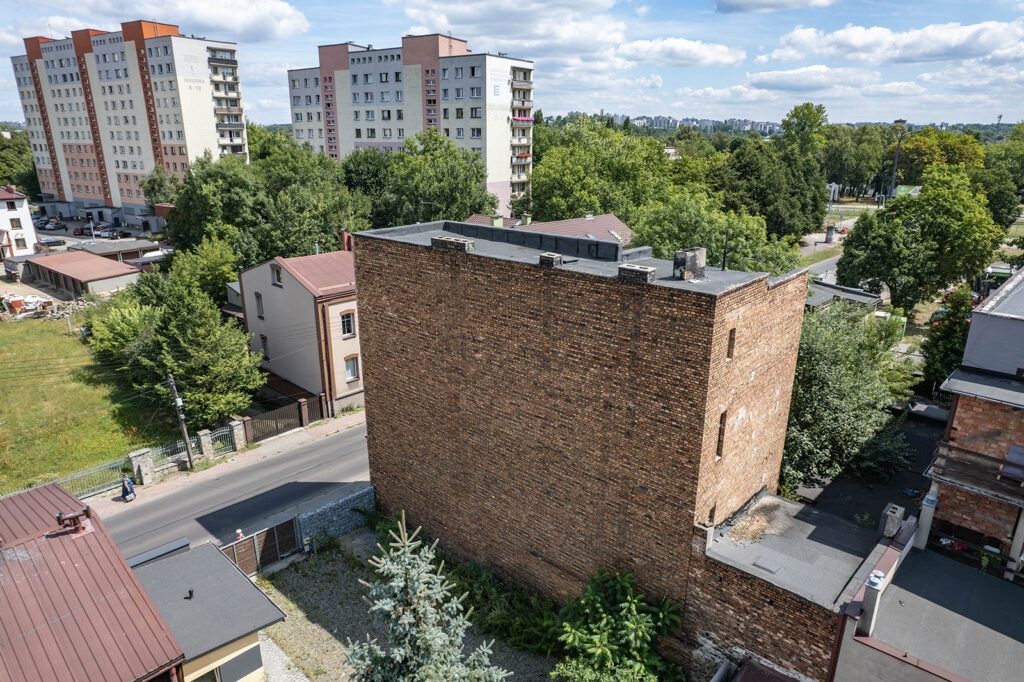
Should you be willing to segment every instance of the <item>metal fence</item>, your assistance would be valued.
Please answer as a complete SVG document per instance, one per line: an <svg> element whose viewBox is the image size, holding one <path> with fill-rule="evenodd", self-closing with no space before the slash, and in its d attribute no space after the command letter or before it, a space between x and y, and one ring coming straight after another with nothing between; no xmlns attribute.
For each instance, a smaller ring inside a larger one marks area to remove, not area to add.
<svg viewBox="0 0 1024 682"><path fill-rule="evenodd" d="M312 423L320 420L324 418L323 409L323 400L319 397L315 397L308 400L307 407L308 423Z"/></svg>
<svg viewBox="0 0 1024 682"><path fill-rule="evenodd" d="M252 416L251 423L253 440L258 441L297 428L301 425L299 407L298 403L294 403L266 412Z"/></svg>
<svg viewBox="0 0 1024 682"><path fill-rule="evenodd" d="M179 463L188 457L184 439L179 439L153 448L152 447L153 467L158 468L173 461ZM197 436L190 435L190 441L193 453L199 453L199 441Z"/></svg>
<svg viewBox="0 0 1024 682"><path fill-rule="evenodd" d="M233 433L233 429L229 426L224 426L210 432L213 448L213 454L218 455L235 450L235 445Z"/></svg>
<svg viewBox="0 0 1024 682"><path fill-rule="evenodd" d="M70 492L80 498L118 488L124 473L131 473L131 465L127 458L122 457L58 479L41 483L36 487L50 483L58 483ZM15 490L0 492L0 498L10 496L32 488L28 487Z"/></svg>

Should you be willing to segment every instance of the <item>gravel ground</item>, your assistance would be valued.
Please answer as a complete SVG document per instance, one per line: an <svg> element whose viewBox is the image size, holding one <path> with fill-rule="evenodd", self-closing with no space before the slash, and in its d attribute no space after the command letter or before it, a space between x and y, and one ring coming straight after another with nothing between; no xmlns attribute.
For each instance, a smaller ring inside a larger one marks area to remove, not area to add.
<svg viewBox="0 0 1024 682"><path fill-rule="evenodd" d="M360 640L369 635L383 641L383 633L374 623L367 612L366 589L358 580L370 576L368 569L357 568L374 546L372 533L368 529L343 538L343 551L324 552L292 565L267 579L260 579L259 585L288 616L286 620L268 629L267 633L291 659L292 663L314 682L330 680L347 680L350 669L344 665L348 640ZM513 672L515 681L548 681L555 661L535 654L519 651L495 640L491 662ZM465 652L472 651L485 639L471 632L465 639Z"/></svg>

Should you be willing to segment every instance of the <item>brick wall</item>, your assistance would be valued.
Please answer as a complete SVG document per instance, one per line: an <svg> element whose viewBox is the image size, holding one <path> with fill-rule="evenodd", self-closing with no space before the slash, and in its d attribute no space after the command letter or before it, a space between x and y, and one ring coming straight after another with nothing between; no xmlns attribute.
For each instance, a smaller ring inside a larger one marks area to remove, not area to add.
<svg viewBox="0 0 1024 682"><path fill-rule="evenodd" d="M371 480L385 509L400 509L454 554L483 563L519 583L558 597L577 594L597 568L632 571L647 594L685 602L693 523L713 508L724 519L764 485L773 490L777 479L806 287L804 275L770 289L764 278L717 298L660 286L622 283L606 278L356 235L356 271L359 287ZM724 405L729 415L723 458L715 462L719 418ZM729 329L738 328L734 359L726 360Z"/></svg>
<svg viewBox="0 0 1024 682"><path fill-rule="evenodd" d="M958 399L949 440L958 446L979 452L992 457L1005 459L1012 444L1024 445L1024 410L977 398L961 395Z"/></svg>
<svg viewBox="0 0 1024 682"><path fill-rule="evenodd" d="M841 621L841 615L705 555L704 551L706 540L703 529L696 529L692 540L688 595L683 620L683 638L689 670L708 669L698 651L727 653L734 661L752 657L812 680L826 680Z"/></svg>
<svg viewBox="0 0 1024 682"><path fill-rule="evenodd" d="M974 530L992 538L998 539L1002 544L1001 550L1006 553L1009 549L1019 512L1019 508L987 497L975 494L958 487L941 484L938 494L939 502L935 512L935 518L948 521L954 524Z"/></svg>

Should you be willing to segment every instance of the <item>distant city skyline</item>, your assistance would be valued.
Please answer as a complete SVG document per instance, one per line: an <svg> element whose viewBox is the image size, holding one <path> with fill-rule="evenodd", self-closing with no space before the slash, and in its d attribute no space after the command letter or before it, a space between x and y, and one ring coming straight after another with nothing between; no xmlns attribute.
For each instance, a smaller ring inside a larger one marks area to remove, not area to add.
<svg viewBox="0 0 1024 682"><path fill-rule="evenodd" d="M68 0L43 0L30 4L7 3L7 21L0 35L0 50L9 61L0 72L0 120L23 120L9 56L24 54L23 36L61 37L82 26L110 30L123 21L146 19L178 24L183 33L237 42L248 116L258 123L284 123L290 119L286 70L315 63L317 45L350 41L382 47L397 45L402 34L440 32L468 40L476 52L504 53L536 63L535 106L549 116L575 110L696 119L778 121L795 105L809 100L826 106L831 122L910 120L915 123L995 123L1000 114L1006 124L1024 120L1024 0L990 0L984 3L937 0L894 3L875 0L524 0L514 3L479 0L462 4L430 0L385 0L370 7L345 0L224 0L218 3L184 0L175 4L143 0L129 7L115 3L81 3Z"/></svg>

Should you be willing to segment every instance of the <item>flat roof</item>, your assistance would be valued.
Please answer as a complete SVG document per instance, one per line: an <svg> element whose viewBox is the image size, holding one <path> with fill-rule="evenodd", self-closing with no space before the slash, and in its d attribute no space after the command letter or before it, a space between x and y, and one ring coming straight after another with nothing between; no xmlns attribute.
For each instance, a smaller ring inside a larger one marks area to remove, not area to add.
<svg viewBox="0 0 1024 682"><path fill-rule="evenodd" d="M214 545L207 543L139 565L133 570L182 648L187 660L192 660L285 619L285 614Z"/></svg>
<svg viewBox="0 0 1024 682"><path fill-rule="evenodd" d="M89 282L118 277L139 272L138 268L110 259L84 251L69 251L64 253L50 254L42 258L32 260L33 264L82 282Z"/></svg>
<svg viewBox="0 0 1024 682"><path fill-rule="evenodd" d="M1021 268L999 287L993 291L989 297L974 309L974 314L985 314L1018 319L1024 319L1024 268Z"/></svg>
<svg viewBox="0 0 1024 682"><path fill-rule="evenodd" d="M159 245L152 241L141 239L122 239L106 242L81 242L74 244L68 246L68 251L83 251L97 255L123 253L129 251L150 251L159 249Z"/></svg>
<svg viewBox="0 0 1024 682"><path fill-rule="evenodd" d="M1016 682L1021 679L1021 667L1024 657L1024 591L1018 586L927 550L923 553L913 552L906 558L893 580L883 593L872 638L967 679L988 682Z"/></svg>
<svg viewBox="0 0 1024 682"><path fill-rule="evenodd" d="M833 611L838 611L852 599L874 565L868 558L881 555L885 545L879 545L880 534L840 517L822 512L796 502L772 495L764 495L728 525L717 528L707 555Z"/></svg>
<svg viewBox="0 0 1024 682"><path fill-rule="evenodd" d="M185 659L182 651L97 515L83 521L83 531L61 528L54 518L57 512L71 513L81 511L83 503L55 483L0 499L0 680L46 680L50 682L76 682L80 680L132 681L149 679Z"/></svg>
<svg viewBox="0 0 1024 682"><path fill-rule="evenodd" d="M869 306L879 305L882 301L881 297L861 289L836 285L824 282L811 280L808 284L808 297L805 305L815 308L831 303L837 297L849 302Z"/></svg>
<svg viewBox="0 0 1024 682"><path fill-rule="evenodd" d="M686 281L674 278L672 261L653 258L649 247L624 250L620 244L608 241L473 224L451 221L425 223L357 232L352 235L357 240L367 238L401 242L430 248L433 237L455 236L474 240L474 248L468 255L538 265L541 253L552 252L563 255L562 263L556 269L616 279L620 263L655 267L655 285L713 296L719 296L757 281L766 279L770 285L806 271L802 268L774 278L765 272L744 272L707 267L703 279Z"/></svg>
<svg viewBox="0 0 1024 682"><path fill-rule="evenodd" d="M941 386L941 390L1000 403L1019 408L1024 408L1024 381L1013 377L962 366L954 371Z"/></svg>

